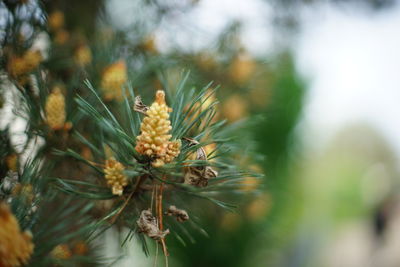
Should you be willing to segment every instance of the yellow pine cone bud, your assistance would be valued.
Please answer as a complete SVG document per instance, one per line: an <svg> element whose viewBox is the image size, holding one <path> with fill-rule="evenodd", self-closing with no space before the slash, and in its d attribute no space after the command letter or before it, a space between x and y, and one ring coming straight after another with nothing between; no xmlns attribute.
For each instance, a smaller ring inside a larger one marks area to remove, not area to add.
<svg viewBox="0 0 400 267"><path fill-rule="evenodd" d="M101 80L101 88L103 89L104 95L105 100L111 100L115 99L118 100L122 100L122 86L126 83L127 79L127 70L125 62L122 60L108 66L103 72Z"/></svg>
<svg viewBox="0 0 400 267"><path fill-rule="evenodd" d="M88 253L89 249L88 245L83 241L80 241L74 245L73 249L73 253L77 255L84 255Z"/></svg>
<svg viewBox="0 0 400 267"><path fill-rule="evenodd" d="M7 68L9 73L12 77L16 78L21 75L25 74L26 71L24 58L22 57L15 56L11 56L8 62L8 64Z"/></svg>
<svg viewBox="0 0 400 267"><path fill-rule="evenodd" d="M68 245L66 244L58 244L51 252L51 256L56 259L59 259L64 260L69 259L72 257L72 253Z"/></svg>
<svg viewBox="0 0 400 267"><path fill-rule="evenodd" d="M63 128L65 124L66 117L65 106L65 99L61 92L61 90L57 87L55 87L52 92L48 97L46 101L45 107L46 119L48 126L54 130L58 130Z"/></svg>
<svg viewBox="0 0 400 267"><path fill-rule="evenodd" d="M90 48L86 45L81 45L75 50L74 57L74 61L79 65L83 67L90 63L92 59L92 56Z"/></svg>
<svg viewBox="0 0 400 267"><path fill-rule="evenodd" d="M24 58L26 64L27 72L33 71L33 70L37 68L37 67L43 59L40 51L36 50L30 50L25 53Z"/></svg>
<svg viewBox="0 0 400 267"><path fill-rule="evenodd" d="M164 91L160 90L156 94L156 99L146 112L146 116L141 123L141 133L137 138L136 151L141 154L146 155L155 159L151 164L155 167L159 167L170 162L180 153L181 141L179 140L170 141L172 136L168 133L172 128L168 113L172 111L166 104Z"/></svg>
<svg viewBox="0 0 400 267"><path fill-rule="evenodd" d="M231 96L223 103L222 110L222 112L225 118L230 122L238 121L239 120L248 115L248 105L245 97L238 95L240 94L235 94Z"/></svg>
<svg viewBox="0 0 400 267"><path fill-rule="evenodd" d="M127 178L123 172L125 168L124 167L121 163L112 158L111 158L107 160L106 159L104 171L108 186L112 188L112 193L115 195L122 195L123 191L123 189L128 183L128 182Z"/></svg>
<svg viewBox="0 0 400 267"><path fill-rule="evenodd" d="M15 185L15 186L12 190L12 194L13 196L17 196L19 195L24 197L31 204L34 198L34 193L33 186L30 184L23 184L19 183Z"/></svg>
<svg viewBox="0 0 400 267"><path fill-rule="evenodd" d="M70 36L68 32L66 30L60 29L55 34L54 38L54 42L59 45L63 45L64 44L68 41Z"/></svg>
<svg viewBox="0 0 400 267"><path fill-rule="evenodd" d="M50 29L54 31L59 30L64 26L64 14L60 11L58 10L51 13L48 18L48 25Z"/></svg>
<svg viewBox="0 0 400 267"><path fill-rule="evenodd" d="M246 55L240 55L233 61L230 67L229 73L231 77L232 80L237 83L242 84L246 82L250 79L254 72L256 68L256 64L252 58L250 56Z"/></svg>
<svg viewBox="0 0 400 267"><path fill-rule="evenodd" d="M150 36L146 38L142 44L142 48L146 51L152 53L157 53L157 49L155 41L154 36Z"/></svg>
<svg viewBox="0 0 400 267"><path fill-rule="evenodd" d="M5 267L12 267L26 265L31 257L34 247L32 240L32 235L28 232L21 232L18 222L6 204L0 202L0 266Z"/></svg>
<svg viewBox="0 0 400 267"><path fill-rule="evenodd" d="M8 62L7 68L10 75L15 78L20 78L20 76L27 74L37 68L43 58L39 50L30 50L25 53L25 54L21 56L17 56L15 55L11 56Z"/></svg>
<svg viewBox="0 0 400 267"><path fill-rule="evenodd" d="M156 158L152 164L155 167L159 167L165 164L166 163L172 162L174 158L175 158L179 155L181 146L181 141L179 140L175 140L173 141L169 141L167 147L165 154L165 155L160 156L160 158Z"/></svg>

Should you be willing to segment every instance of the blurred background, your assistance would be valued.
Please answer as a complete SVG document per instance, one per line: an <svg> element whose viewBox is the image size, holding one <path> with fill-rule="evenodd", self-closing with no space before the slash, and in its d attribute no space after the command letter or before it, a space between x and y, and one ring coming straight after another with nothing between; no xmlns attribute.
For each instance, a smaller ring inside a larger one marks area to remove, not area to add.
<svg viewBox="0 0 400 267"><path fill-rule="evenodd" d="M87 1L72 0L68 1L44 1L50 19L55 11L62 11L66 27L53 34L54 42L61 46L72 38L89 45L94 56L100 42L123 43L124 50L118 54L134 55L134 61L130 62L130 71L141 69L140 79L134 82L143 89L162 87L166 84L174 85L181 70L191 70L190 82L201 87L211 81L220 86L217 97L219 101L219 116L232 124L248 120L247 137L259 155L254 161L238 154L238 161L246 167L266 174L262 182L250 178L244 182L243 191L249 191L248 197L241 199L237 213L209 210L200 215L207 234L188 235L193 242L182 244L177 240L168 240L172 266L266 266L289 267L312 266L390 267L400 266L400 194L399 164L400 146L400 74L400 3L394 0L135 0ZM154 259L143 254L140 246L133 241L124 248L126 257L114 266L152 266ZM119 243L114 239L115 233L111 229L103 236L104 254L112 256L120 255ZM34 7L37 1L26 1ZM161 81L159 71L165 79Z"/></svg>

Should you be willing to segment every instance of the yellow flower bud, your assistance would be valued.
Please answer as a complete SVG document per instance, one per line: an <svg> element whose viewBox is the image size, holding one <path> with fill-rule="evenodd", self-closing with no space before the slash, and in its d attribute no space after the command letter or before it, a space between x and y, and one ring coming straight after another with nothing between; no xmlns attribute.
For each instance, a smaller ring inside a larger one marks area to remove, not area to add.
<svg viewBox="0 0 400 267"><path fill-rule="evenodd" d="M28 50L24 55L20 56L12 55L9 59L7 66L8 71L11 76L16 79L20 79L25 75L37 68L40 63L42 60L42 56L39 50Z"/></svg>
<svg viewBox="0 0 400 267"><path fill-rule="evenodd" d="M24 55L24 59L26 66L26 72L30 72L37 68L37 67L43 59L41 54L40 51L36 50L28 50Z"/></svg>
<svg viewBox="0 0 400 267"><path fill-rule="evenodd" d="M65 99L61 92L61 90L57 87L55 87L52 92L48 97L46 101L45 108L46 117L46 121L50 128L54 130L59 130L63 128L65 124L66 117L65 106Z"/></svg>
<svg viewBox="0 0 400 267"><path fill-rule="evenodd" d="M122 195L123 191L123 189L128 183L127 177L126 176L123 172L125 168L121 163L112 158L111 158L107 160L106 161L104 171L108 186L112 188L112 193L115 195Z"/></svg>
<svg viewBox="0 0 400 267"><path fill-rule="evenodd" d="M51 252L51 256L56 259L59 259L64 260L69 259L72 257L72 253L68 245L66 244L58 244Z"/></svg>
<svg viewBox="0 0 400 267"><path fill-rule="evenodd" d="M243 55L245 56L238 56L233 62L230 67L229 73L231 77L232 80L237 83L242 84L248 81L254 72L256 67L256 65L253 59L252 60L249 56Z"/></svg>
<svg viewBox="0 0 400 267"><path fill-rule="evenodd" d="M127 79L127 70L125 62L122 60L110 65L104 70L101 81L101 88L103 89L104 95L105 100L111 100L115 99L118 100L122 100L122 86L126 83Z"/></svg>
<svg viewBox="0 0 400 267"><path fill-rule="evenodd" d="M54 31L61 29L64 25L64 14L60 11L58 10L51 13L48 18L48 24L50 29Z"/></svg>
<svg viewBox="0 0 400 267"><path fill-rule="evenodd" d="M21 232L18 222L15 217L11 212L8 206L4 203L0 203L0 266L11 267L21 266L27 264L33 252L34 246L32 242L32 235L28 232Z"/></svg>
<svg viewBox="0 0 400 267"><path fill-rule="evenodd" d="M68 40L70 36L68 32L66 30L60 29L55 34L54 38L54 42L59 45L61 45L65 44Z"/></svg>
<svg viewBox="0 0 400 267"><path fill-rule="evenodd" d="M233 122L238 120L246 116L248 107L246 100L241 96L237 94L235 94L231 96L223 103L223 105L222 109L224 117L228 119L228 121Z"/></svg>
<svg viewBox="0 0 400 267"><path fill-rule="evenodd" d="M74 61L79 65L83 67L90 63L92 59L92 56L90 48L86 45L81 45L75 50L74 57Z"/></svg>
<svg viewBox="0 0 400 267"><path fill-rule="evenodd" d="M80 241L76 243L73 248L73 253L77 255L84 255L88 253L89 249L88 245L83 241Z"/></svg>
<svg viewBox="0 0 400 267"><path fill-rule="evenodd" d="M33 186L30 184L23 184L17 183L19 184L16 184L12 191L12 195L15 196L22 196L31 204L34 198L34 193Z"/></svg>
<svg viewBox="0 0 400 267"><path fill-rule="evenodd" d="M155 167L160 167L170 162L180 153L181 141L179 140L170 141L172 136L169 133L172 128L169 118L169 114L172 110L166 104L164 91L160 90L156 94L156 99L146 112L146 116L141 123L141 133L137 138L136 151L141 154L149 156L153 159L152 165Z"/></svg>
<svg viewBox="0 0 400 267"><path fill-rule="evenodd" d="M246 211L247 216L250 220L255 221L259 221L264 218L268 213L270 210L272 206L272 201L270 195L267 194L263 194L255 199L247 206Z"/></svg>

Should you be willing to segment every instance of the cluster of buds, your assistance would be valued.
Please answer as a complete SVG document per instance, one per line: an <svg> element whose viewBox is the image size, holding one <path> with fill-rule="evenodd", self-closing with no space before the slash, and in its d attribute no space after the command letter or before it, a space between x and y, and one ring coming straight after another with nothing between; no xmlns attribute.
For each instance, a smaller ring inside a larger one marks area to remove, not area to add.
<svg viewBox="0 0 400 267"><path fill-rule="evenodd" d="M22 56L12 55L10 57L7 65L8 73L21 84L24 85L28 80L28 74L37 68L43 58L39 50L27 50Z"/></svg>
<svg viewBox="0 0 400 267"><path fill-rule="evenodd" d="M62 129L65 125L66 118L65 103L65 99L59 87L55 87L52 92L48 97L46 101L45 108L46 117L46 121L49 127L54 130L58 130Z"/></svg>
<svg viewBox="0 0 400 267"><path fill-rule="evenodd" d="M75 255L83 255L87 254L89 249L87 244L86 243L82 241L78 241L75 245L71 246L65 243L61 244L58 245L54 247L50 254L54 259L63 260L67 260L71 258Z"/></svg>
<svg viewBox="0 0 400 267"><path fill-rule="evenodd" d="M122 195L123 191L123 189L128 183L127 177L126 176L123 171L125 170L124 166L119 162L112 158L107 160L106 159L104 171L108 186L112 188L112 193L115 195Z"/></svg>
<svg viewBox="0 0 400 267"><path fill-rule="evenodd" d="M17 220L10 210L8 206L4 203L0 203L0 266L11 267L22 266L27 264L33 252L34 246L32 242L32 235L28 232L21 232L20 227Z"/></svg>
<svg viewBox="0 0 400 267"><path fill-rule="evenodd" d="M104 69L101 80L101 87L104 93L104 99L108 101L115 99L116 100L122 100L122 86L126 83L127 79L127 68L125 62L122 60L110 65Z"/></svg>
<svg viewBox="0 0 400 267"><path fill-rule="evenodd" d="M165 95L164 91L160 90L156 94L156 100L152 104L145 112L146 117L143 120L141 124L141 133L137 138L136 151L141 154L150 157L152 160L152 165L155 167L160 167L167 163L172 162L173 159L179 155L181 146L181 140L176 140L170 141L172 136L169 133L172 128L169 118L169 113L173 110L167 106L165 100Z"/></svg>

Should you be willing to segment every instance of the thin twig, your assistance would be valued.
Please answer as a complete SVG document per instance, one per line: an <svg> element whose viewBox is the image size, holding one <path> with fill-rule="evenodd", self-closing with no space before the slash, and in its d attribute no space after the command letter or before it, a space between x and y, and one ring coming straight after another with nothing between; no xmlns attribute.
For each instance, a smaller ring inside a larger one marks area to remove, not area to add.
<svg viewBox="0 0 400 267"><path fill-rule="evenodd" d="M136 182L134 189L130 194L120 210L118 212L112 219L111 222L113 224L119 216L120 214L126 206L127 205L129 201L137 190L147 177L147 175L143 175L145 176L139 176Z"/></svg>
<svg viewBox="0 0 400 267"><path fill-rule="evenodd" d="M159 187L159 193L157 198L159 202L158 208L159 222L159 227L162 232L163 228L163 220L162 205L162 201L163 187L163 183L161 183Z"/></svg>
<svg viewBox="0 0 400 267"><path fill-rule="evenodd" d="M157 211L159 226L159 228L162 232L163 228L163 220L162 203L163 185L163 183L161 183L159 187L159 191L157 197L157 203L158 203L157 207ZM168 253L167 246L166 248L165 238L161 238L160 241L162 245L164 255L166 259L166 265L168 265L168 260L167 258L169 254Z"/></svg>
<svg viewBox="0 0 400 267"><path fill-rule="evenodd" d="M143 184L140 186L140 190L148 191L152 191L156 186L148 184ZM174 187L164 184L164 189L162 190L172 190L173 188Z"/></svg>
<svg viewBox="0 0 400 267"><path fill-rule="evenodd" d="M153 211L153 207L154 199L156 192L157 188L156 187L152 187L151 201L151 205L150 210Z"/></svg>
<svg viewBox="0 0 400 267"><path fill-rule="evenodd" d="M121 208L117 213L111 220L111 224L114 224L117 219L121 213L123 211L130 200L134 193L134 190L128 197Z"/></svg>

